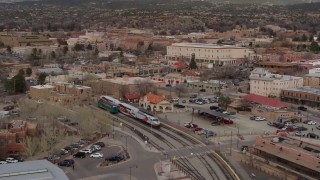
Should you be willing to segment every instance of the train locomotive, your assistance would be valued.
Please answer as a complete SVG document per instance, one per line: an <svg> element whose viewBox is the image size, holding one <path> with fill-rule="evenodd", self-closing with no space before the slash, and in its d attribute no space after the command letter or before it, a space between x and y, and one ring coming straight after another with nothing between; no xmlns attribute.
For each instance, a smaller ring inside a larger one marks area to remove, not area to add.
<svg viewBox="0 0 320 180"><path fill-rule="evenodd" d="M114 114L119 112L131 118L137 119L138 120L149 125L150 125L155 128L159 128L161 123L160 123L159 119L151 115L145 113L141 111L137 108L133 106L122 102L118 100L108 96L101 96L98 101L98 107L99 107L112 113L114 113Z"/></svg>

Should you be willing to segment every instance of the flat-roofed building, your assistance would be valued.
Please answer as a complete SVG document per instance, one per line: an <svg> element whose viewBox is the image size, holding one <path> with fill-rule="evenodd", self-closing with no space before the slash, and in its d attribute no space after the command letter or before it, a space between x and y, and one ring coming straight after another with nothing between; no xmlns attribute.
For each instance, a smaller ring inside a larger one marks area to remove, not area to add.
<svg viewBox="0 0 320 180"><path fill-rule="evenodd" d="M64 172L64 171L57 166L50 162L46 160L34 160L32 161L28 161L3 165L1 165L0 172L0 179L13 180L38 179L55 180L67 180L69 179Z"/></svg>
<svg viewBox="0 0 320 180"><path fill-rule="evenodd" d="M255 144L253 145L253 149L252 153L261 157L263 157L269 161L284 165L293 169L298 169L300 173L305 174L303 175L309 176L305 179L318 179L320 171L319 164L318 152L320 151L319 140L314 140L313 144L309 143L310 142L305 141L305 138L297 138L290 137L285 133L283 133L282 136L266 136L268 137L261 136L257 136Z"/></svg>
<svg viewBox="0 0 320 180"><path fill-rule="evenodd" d="M190 62L191 58L194 53L195 57L195 60L199 67L200 65L210 64L214 66L234 65L238 65L242 63L243 59L249 58L250 54L254 54L248 48L228 45L205 44L197 43L175 43L170 46L167 46L167 51L166 60L186 60Z"/></svg>
<svg viewBox="0 0 320 180"><path fill-rule="evenodd" d="M303 77L304 81L304 86L309 86L313 88L320 89L320 73L313 73L311 74L307 74Z"/></svg>
<svg viewBox="0 0 320 180"><path fill-rule="evenodd" d="M39 99L37 98L44 99L50 98L51 91L52 92L55 88L55 86L49 85L38 85L36 86L30 86L29 96L34 99Z"/></svg>
<svg viewBox="0 0 320 180"><path fill-rule="evenodd" d="M52 41L48 39L48 37L44 34L23 33L0 33L0 41L1 41L7 46L15 47L20 46L26 46L28 45L33 46L48 45L52 44Z"/></svg>
<svg viewBox="0 0 320 180"><path fill-rule="evenodd" d="M250 78L249 76L250 82L250 94L254 94L264 96L269 96L280 97L281 91L282 89L293 88L302 87L303 85L303 79L302 77L298 77L285 75L273 74L271 73L267 70L263 68L255 68L251 73Z"/></svg>
<svg viewBox="0 0 320 180"><path fill-rule="evenodd" d="M302 87L296 88L291 88L283 89L281 93L281 98L282 100L298 104L304 104L308 105L312 107L320 107L320 89L313 88L306 86Z"/></svg>

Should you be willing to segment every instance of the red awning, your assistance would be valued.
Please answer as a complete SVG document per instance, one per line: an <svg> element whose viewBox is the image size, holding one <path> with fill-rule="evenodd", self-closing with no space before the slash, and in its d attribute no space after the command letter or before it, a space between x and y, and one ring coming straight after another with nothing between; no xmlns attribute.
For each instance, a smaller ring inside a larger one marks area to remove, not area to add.
<svg viewBox="0 0 320 180"><path fill-rule="evenodd" d="M263 96L253 94L249 94L243 97L243 98L247 100L248 101L260 104L265 105L272 107L277 107L279 108L288 107L288 104L283 102L278 99L274 98L270 98Z"/></svg>
<svg viewBox="0 0 320 180"><path fill-rule="evenodd" d="M138 94L132 93L134 94L127 94L126 93L125 98L131 100L135 99L139 99L140 97L140 95Z"/></svg>

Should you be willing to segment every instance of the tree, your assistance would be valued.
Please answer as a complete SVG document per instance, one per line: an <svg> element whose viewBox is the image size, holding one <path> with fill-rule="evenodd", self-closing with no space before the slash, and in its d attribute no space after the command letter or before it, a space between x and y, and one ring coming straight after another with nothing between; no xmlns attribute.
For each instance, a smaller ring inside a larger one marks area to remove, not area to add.
<svg viewBox="0 0 320 180"><path fill-rule="evenodd" d="M314 39L314 35L312 33L309 37L309 41L312 42Z"/></svg>
<svg viewBox="0 0 320 180"><path fill-rule="evenodd" d="M52 51L50 55L51 55L51 58L56 59L56 55L55 51Z"/></svg>
<svg viewBox="0 0 320 180"><path fill-rule="evenodd" d="M76 51L84 51L84 45L82 44L77 44L79 43L75 44L74 49Z"/></svg>
<svg viewBox="0 0 320 180"><path fill-rule="evenodd" d="M139 92L141 96L145 96L146 94L150 92L154 93L156 92L156 88L154 84L155 83L150 82L152 81L146 80L136 80L135 79L134 84L136 84L138 91Z"/></svg>
<svg viewBox="0 0 320 180"><path fill-rule="evenodd" d="M11 79L10 80L6 80L5 83L5 89L10 93L24 93L25 91L25 79L24 75L18 73L18 74Z"/></svg>
<svg viewBox="0 0 320 180"><path fill-rule="evenodd" d="M197 65L195 61L195 55L193 52L189 66L190 69L197 69Z"/></svg>
<svg viewBox="0 0 320 180"><path fill-rule="evenodd" d="M63 49L63 54L66 55L68 51L69 51L68 46L64 46Z"/></svg>
<svg viewBox="0 0 320 180"><path fill-rule="evenodd" d="M29 42L25 45L27 46L31 46L31 43Z"/></svg>
<svg viewBox="0 0 320 180"><path fill-rule="evenodd" d="M12 48L9 46L8 45L6 49L9 54L12 54Z"/></svg>
<svg viewBox="0 0 320 180"><path fill-rule="evenodd" d="M38 80L39 84L43 85L45 82L47 75L46 73L40 73L39 77L38 75Z"/></svg>
<svg viewBox="0 0 320 180"><path fill-rule="evenodd" d="M304 33L301 38L301 41L305 42L305 40L306 42L308 38L307 37Z"/></svg>
<svg viewBox="0 0 320 180"><path fill-rule="evenodd" d="M313 53L318 53L320 50L319 44L317 42L313 41L310 46L310 51L315 52Z"/></svg>
<svg viewBox="0 0 320 180"><path fill-rule="evenodd" d="M226 109L229 105L230 103L231 105L231 99L227 96L220 96L218 104L220 104L218 105Z"/></svg>
<svg viewBox="0 0 320 180"><path fill-rule="evenodd" d="M187 92L187 88L186 88L185 84L179 84L175 86L175 89L178 93L179 98L180 96L180 95Z"/></svg>
<svg viewBox="0 0 320 180"><path fill-rule="evenodd" d="M93 50L93 48L91 44L88 44L86 48L88 49L86 50Z"/></svg>
<svg viewBox="0 0 320 180"><path fill-rule="evenodd" d="M18 73L18 75L25 76L25 71L22 69L20 69Z"/></svg>

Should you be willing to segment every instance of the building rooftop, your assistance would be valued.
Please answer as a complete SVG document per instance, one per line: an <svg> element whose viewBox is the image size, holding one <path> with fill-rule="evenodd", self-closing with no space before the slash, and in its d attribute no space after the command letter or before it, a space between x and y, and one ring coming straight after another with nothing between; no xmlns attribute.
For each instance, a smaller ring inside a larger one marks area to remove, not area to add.
<svg viewBox="0 0 320 180"><path fill-rule="evenodd" d="M44 85L41 85L31 86L32 88L39 89L51 89L56 88L54 86L50 85L46 85L48 84Z"/></svg>
<svg viewBox="0 0 320 180"><path fill-rule="evenodd" d="M170 46L172 46L183 47L181 46L185 47L202 48L221 49L247 49L247 48L235 46L229 45L222 45L212 44L196 43L175 43Z"/></svg>
<svg viewBox="0 0 320 180"><path fill-rule="evenodd" d="M319 77L320 79L320 73L310 73L312 74L307 74L304 76L309 77ZM320 69L320 68L319 67L319 69Z"/></svg>
<svg viewBox="0 0 320 180"><path fill-rule="evenodd" d="M0 170L0 179L13 180L38 179L55 180L67 180L69 179L65 174L62 169L61 169L47 160L36 160L34 161L28 161L16 163L2 164Z"/></svg>
<svg viewBox="0 0 320 180"><path fill-rule="evenodd" d="M132 84L149 83L159 83L162 81L157 81L143 78L139 77L124 77L122 78L118 78L108 79L104 79L102 80L107 81L117 84L127 85Z"/></svg>
<svg viewBox="0 0 320 180"><path fill-rule="evenodd" d="M248 101L264 105L272 107L276 107L280 108L284 107L288 107L288 104L285 103L277 99L273 98L269 98L267 97L254 94L249 94L243 97L243 98L247 100Z"/></svg>
<svg viewBox="0 0 320 180"><path fill-rule="evenodd" d="M12 128L19 128L24 126L26 122L22 120L13 120L10 122L12 126Z"/></svg>
<svg viewBox="0 0 320 180"><path fill-rule="evenodd" d="M320 95L320 89L312 88L309 86L302 86L304 87L292 88L285 89L283 90L295 91L304 92L313 94Z"/></svg>

